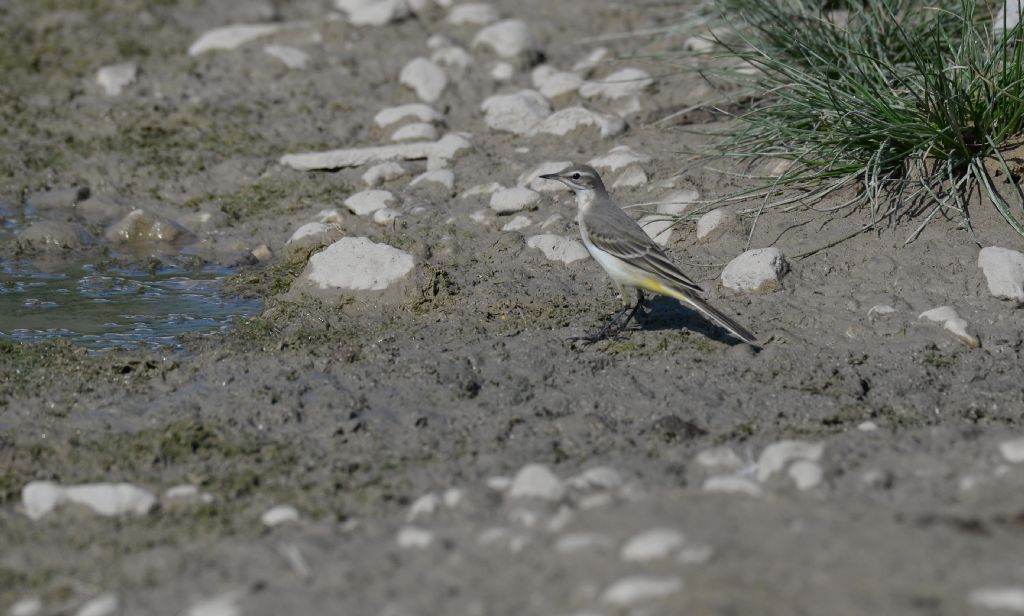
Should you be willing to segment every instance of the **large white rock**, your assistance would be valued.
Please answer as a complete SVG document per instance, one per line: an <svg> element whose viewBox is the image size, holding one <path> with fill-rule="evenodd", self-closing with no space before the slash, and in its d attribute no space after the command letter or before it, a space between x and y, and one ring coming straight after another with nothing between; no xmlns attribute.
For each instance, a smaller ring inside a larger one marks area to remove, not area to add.
<svg viewBox="0 0 1024 616"><path fill-rule="evenodd" d="M520 175L517 179L517 185L539 192L548 192L565 190L565 186L560 182L540 178L539 176L558 172L569 167L572 163L568 161L545 161L534 168Z"/></svg>
<svg viewBox="0 0 1024 616"><path fill-rule="evenodd" d="M124 88L133 83L137 76L138 68L135 63L130 62L104 66L97 71L96 80L107 96L117 96L121 94Z"/></svg>
<svg viewBox="0 0 1024 616"><path fill-rule="evenodd" d="M671 239L672 231L675 221L662 215L648 215L640 218L637 222L645 232L650 237L660 246L666 246Z"/></svg>
<svg viewBox="0 0 1024 616"><path fill-rule="evenodd" d="M620 607L628 607L640 603L668 597L681 591L683 587L682 579L674 576L660 577L648 575L635 575L618 580L605 590L601 596L603 602Z"/></svg>
<svg viewBox="0 0 1024 616"><path fill-rule="evenodd" d="M375 243L365 237L345 237L311 257L302 278L322 289L335 289L355 291L381 291L404 278L412 271L415 263L413 256L406 252L382 243Z"/></svg>
<svg viewBox="0 0 1024 616"><path fill-rule="evenodd" d="M344 200L344 205L353 213L360 216L371 214L377 210L391 206L396 200L395 196L389 191L376 189L370 189L353 194Z"/></svg>
<svg viewBox="0 0 1024 616"><path fill-rule="evenodd" d="M500 16L496 8L491 4L479 2L471 2L454 6L449 12L447 18L448 23L458 26L465 25L472 25L483 26L494 22L498 20Z"/></svg>
<svg viewBox="0 0 1024 616"><path fill-rule="evenodd" d="M269 55L279 60L289 68L298 70L305 68L308 62L309 58L308 54L297 48L289 46L272 44L264 47L264 51Z"/></svg>
<svg viewBox="0 0 1024 616"><path fill-rule="evenodd" d="M696 227L696 236L699 241L710 241L720 236L733 224L737 221L735 214L722 208L717 208L704 214L698 219Z"/></svg>
<svg viewBox="0 0 1024 616"><path fill-rule="evenodd" d="M790 440L784 440L771 444L764 448L757 462L756 477L759 481L764 482L777 472L782 470L791 462L798 460L804 460L814 462L820 460L824 452L824 444L820 442L809 442Z"/></svg>
<svg viewBox="0 0 1024 616"><path fill-rule="evenodd" d="M439 66L427 58L417 57L406 64L400 72L400 83L413 89L421 100L431 103L438 99L448 83L447 76Z"/></svg>
<svg viewBox="0 0 1024 616"><path fill-rule="evenodd" d="M410 173L404 167L395 162L388 162L375 165L369 168L361 177L368 187L375 187L380 185L386 181L390 181L404 176Z"/></svg>
<svg viewBox="0 0 1024 616"><path fill-rule="evenodd" d="M555 234L542 234L528 237L527 246L541 250L548 260L557 261L568 264L587 258L589 254L585 247L579 241Z"/></svg>
<svg viewBox="0 0 1024 616"><path fill-rule="evenodd" d="M286 154L279 159L280 164L302 171L317 170L332 170L390 161L428 159L449 161L473 147L471 143L464 134L450 133L436 142L420 142L363 148L343 149L321 152Z"/></svg>
<svg viewBox="0 0 1024 616"><path fill-rule="evenodd" d="M27 484L22 490L22 503L26 513L31 519L37 519L49 513L62 504L75 504L82 505L103 516L115 516L125 514L145 515L156 505L156 497L151 493L128 483L110 484L101 483L76 485L64 487L52 482L42 481L34 481Z"/></svg>
<svg viewBox="0 0 1024 616"><path fill-rule="evenodd" d="M562 481L547 467L541 464L528 464L521 469L513 479L507 494L512 498L533 498L543 500L556 501L562 499L565 493L565 487Z"/></svg>
<svg viewBox="0 0 1024 616"><path fill-rule="evenodd" d="M439 122L444 119L443 115L428 105L421 103L412 103L398 106L385 108L379 111L374 117L374 121L377 126L383 129L399 123L412 119L422 123L430 123Z"/></svg>
<svg viewBox="0 0 1024 616"><path fill-rule="evenodd" d="M493 24L479 31L473 39L472 46L489 48L499 56L505 58L514 58L526 55L532 56L537 50L537 43L526 22L519 19L507 19Z"/></svg>
<svg viewBox="0 0 1024 616"><path fill-rule="evenodd" d="M536 191L521 187L512 187L514 188L503 189L492 194L490 198L490 208L499 214L508 214L521 211L537 203L540 199L540 195Z"/></svg>
<svg viewBox="0 0 1024 616"><path fill-rule="evenodd" d="M485 122L489 128L519 135L528 135L547 117L551 115L551 105L540 93L533 90L521 90L512 94L491 96L482 102L481 109L485 114Z"/></svg>
<svg viewBox="0 0 1024 616"><path fill-rule="evenodd" d="M666 528L654 528L635 535L626 542L620 551L620 558L624 561L648 561L666 558L674 552L680 549L685 544L685 535L676 529Z"/></svg>
<svg viewBox="0 0 1024 616"><path fill-rule="evenodd" d="M778 249L772 247L748 250L731 261L724 269L721 275L722 284L727 288L737 291L752 292L770 292L778 289L780 280L787 268L787 264L782 254Z"/></svg>
<svg viewBox="0 0 1024 616"><path fill-rule="evenodd" d="M598 170L608 172L615 172L635 164L641 164L649 162L652 158L648 155L637 151L626 145L619 145L614 147L605 155L591 159L588 164Z"/></svg>
<svg viewBox="0 0 1024 616"><path fill-rule="evenodd" d="M564 136L581 129L596 128L602 138L614 137L625 130L625 123L621 118L595 112L580 106L575 106L560 110L546 117L534 130L534 134L542 134L558 136Z"/></svg>
<svg viewBox="0 0 1024 616"><path fill-rule="evenodd" d="M336 0L335 4L338 9L346 13L350 22L354 25L383 26L408 17L411 13L410 8L406 0Z"/></svg>
<svg viewBox="0 0 1024 616"><path fill-rule="evenodd" d="M283 24L236 24L211 30L203 34L190 46L188 51L189 55L196 56L212 50L230 50L262 37L270 35L284 28Z"/></svg>
<svg viewBox="0 0 1024 616"><path fill-rule="evenodd" d="M583 84L578 91L583 98L599 98L610 101L639 95L648 87L653 84L653 80L646 71L636 68L624 68L610 74L601 80L589 81Z"/></svg>
<svg viewBox="0 0 1024 616"><path fill-rule="evenodd" d="M674 191L664 196L658 203L657 212L661 214L676 216L683 214L690 206L699 200L699 193L691 189L685 189Z"/></svg>
<svg viewBox="0 0 1024 616"><path fill-rule="evenodd" d="M982 248L978 256L978 266L982 269L987 281L990 293L997 298L1013 300L1019 304L1024 304L1024 256L1021 252L993 246Z"/></svg>
<svg viewBox="0 0 1024 616"><path fill-rule="evenodd" d="M437 129L433 124L427 123L410 123L401 127L392 134L391 140L395 142L422 141L435 141L438 137L438 133Z"/></svg>

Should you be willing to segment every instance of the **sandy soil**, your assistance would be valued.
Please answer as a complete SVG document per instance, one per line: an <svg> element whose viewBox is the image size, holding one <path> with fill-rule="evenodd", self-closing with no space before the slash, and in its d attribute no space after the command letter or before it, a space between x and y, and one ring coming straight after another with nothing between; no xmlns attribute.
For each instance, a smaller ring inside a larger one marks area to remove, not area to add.
<svg viewBox="0 0 1024 616"><path fill-rule="evenodd" d="M599 43L661 78L619 138L526 138L488 131L478 104L490 94L531 86L528 69L499 85L488 76L493 58L483 49L436 103L448 129L472 132L475 151L454 162L455 190L409 190L410 176L387 184L409 212L388 227L345 213L343 230L410 251L418 260L411 289L398 301L332 303L283 295L309 254L290 255L284 244L295 228L362 187L362 169L303 174L276 163L284 153L387 143L371 119L382 106L416 101L396 76L436 32L468 47L476 28L448 26L442 10L379 29L329 19L327 2L94 1L14 2L0 9L6 52L0 55L0 197L14 216L28 192L79 185L175 216L215 208L228 214L216 245L269 246L276 257L267 266L247 266L231 285L266 298L265 312L220 338L189 338L187 353L117 351L94 356L64 343L0 347L0 610L37 596L44 614L72 613L103 592L116 593L123 614L235 613L466 614L991 614L977 590L1024 587L1024 469L1003 459L998 445L1023 433L1022 317L1012 304L991 297L976 263L978 248L954 221L937 220L907 247L902 243L921 218L910 217L791 264L778 292L733 294L716 283L722 266L745 249L751 216L712 243L697 243L692 220L678 226L667 249L722 307L767 341L760 354L733 342L669 300L655 301L652 313L620 338L585 347L569 340L598 328L618 304L604 274L589 260L563 266L524 244L541 220L561 214L556 232L575 236L574 206L568 194L546 192L526 231L501 232L505 217L481 224L469 219L487 197L458 198L467 187L494 180L506 185L543 160L588 160L621 143L651 154L648 186L614 191L623 204L655 201L667 179L710 200L749 184L677 153L706 139L680 130L716 117L692 113L669 130L651 121L713 95L702 80L630 55L680 46L681 37L658 41L594 37L677 22L682 10L597 0L494 2L502 14L527 20L550 63L566 70ZM126 481L160 494L178 484L194 485L213 499L166 499L148 515L109 519L69 507L32 521L22 511L21 488L42 478L67 483ZM807 210L764 215L749 242L795 256L846 234L871 219L863 209L838 217ZM599 487L576 481L556 500L516 499L497 488L530 463L544 464L564 481L594 467L612 467L623 483ZM820 483L801 491L785 469L759 482L755 462L767 446L787 439L823 444ZM275 20L311 22L231 51L188 57L187 47L212 26ZM653 527L684 532L682 547L638 560L623 557L626 540ZM917 314L940 305L953 305L982 344L974 350ZM106 97L94 81L99 66L136 60L140 76L121 96ZM982 242L1018 249L1022 243L986 208L977 207L974 221ZM662 597L615 602L615 581L641 575L670 589ZM306 69L290 70L262 50L267 42L294 45L311 56ZM736 454L739 468L714 469L698 462L698 454L722 446ZM760 495L709 492L707 479L737 476ZM300 519L268 529L259 518L276 504L296 507ZM449 495L432 513L409 507L426 494ZM98 233L108 221L62 211ZM231 250L212 250L202 258L233 260ZM868 316L881 303L897 309L889 315Z"/></svg>

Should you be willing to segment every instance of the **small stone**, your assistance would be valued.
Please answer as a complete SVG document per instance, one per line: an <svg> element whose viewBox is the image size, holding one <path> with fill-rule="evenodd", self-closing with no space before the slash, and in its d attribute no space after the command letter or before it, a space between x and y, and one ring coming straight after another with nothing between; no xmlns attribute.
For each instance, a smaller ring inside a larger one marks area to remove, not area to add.
<svg viewBox="0 0 1024 616"><path fill-rule="evenodd" d="M437 64L446 66L455 69L462 72L474 63L474 59L466 50L461 47L455 46L447 46L435 50L431 55L431 60Z"/></svg>
<svg viewBox="0 0 1024 616"><path fill-rule="evenodd" d="M541 94L550 100L565 98L576 93L583 82L583 78L574 72L560 71L549 65L540 65L534 69L530 76L534 86Z"/></svg>
<svg viewBox="0 0 1024 616"><path fill-rule="evenodd" d="M112 592L105 592L84 603L75 614L78 616L110 616L118 612L120 607L120 603L118 595Z"/></svg>
<svg viewBox="0 0 1024 616"><path fill-rule="evenodd" d="M639 95L652 84L653 80L646 71L636 68L624 68L610 74L601 80L585 82L580 88L580 95L584 98L599 98L611 101Z"/></svg>
<svg viewBox="0 0 1024 616"><path fill-rule="evenodd" d="M612 188L637 188L648 184L648 177L645 171L636 164L626 169L612 184Z"/></svg>
<svg viewBox="0 0 1024 616"><path fill-rule="evenodd" d="M943 324L947 321L959 318L958 313L951 306L941 306L921 313L917 319L924 319L941 324Z"/></svg>
<svg viewBox="0 0 1024 616"><path fill-rule="evenodd" d="M667 195L658 203L657 212L664 215L678 216L682 214L693 204L699 200L699 194L696 190L685 189L683 190L675 191Z"/></svg>
<svg viewBox="0 0 1024 616"><path fill-rule="evenodd" d="M114 243L153 242L172 242L187 234L186 230L176 222L141 209L134 209L119 221L108 228L105 235L107 240Z"/></svg>
<svg viewBox="0 0 1024 616"><path fill-rule="evenodd" d="M547 100L539 93L533 90L521 90L513 94L492 96L483 101L480 108L485 114L485 122L488 127L495 130L508 132L519 135L528 135L547 117L551 114L551 107Z"/></svg>
<svg viewBox="0 0 1024 616"><path fill-rule="evenodd" d="M272 508L263 513L261 517L261 521L265 526L272 527L285 523L298 521L300 516L298 511L292 506L288 505L280 505Z"/></svg>
<svg viewBox="0 0 1024 616"><path fill-rule="evenodd" d="M515 187L501 190L492 194L490 198L490 205L491 209L499 214L505 214L516 213L535 205L540 199L540 195L536 192L526 188L518 187Z"/></svg>
<svg viewBox="0 0 1024 616"><path fill-rule="evenodd" d="M382 225L387 225L392 223L401 216L400 212L391 208L382 208L384 209L376 210L373 214L373 219L375 223Z"/></svg>
<svg viewBox="0 0 1024 616"><path fill-rule="evenodd" d="M414 178L410 183L410 188L422 184L436 184L441 186L448 190L452 190L454 186L454 173L448 169L437 169L439 170L428 171Z"/></svg>
<svg viewBox="0 0 1024 616"><path fill-rule="evenodd" d="M781 252L775 248L762 248L747 251L735 258L726 266L721 275L722 285L731 290L756 293L763 293L777 290L780 286L780 279L787 269L788 265Z"/></svg>
<svg viewBox="0 0 1024 616"><path fill-rule="evenodd" d="M418 518L431 516L441 505L441 497L435 493L428 493L415 500L410 507L406 517L407 522L415 521Z"/></svg>
<svg viewBox="0 0 1024 616"><path fill-rule="evenodd" d="M982 248L978 256L978 267L982 268L985 275L990 293L996 298L1013 300L1018 304L1024 304L1024 253L994 246Z"/></svg>
<svg viewBox="0 0 1024 616"><path fill-rule="evenodd" d="M993 587L978 589L970 592L968 596L968 603L974 606L992 610L998 610L1024 613L1024 587Z"/></svg>
<svg viewBox="0 0 1024 616"><path fill-rule="evenodd" d="M450 46L454 43L447 37L440 34L432 34L427 40L426 44L429 49L435 50Z"/></svg>
<svg viewBox="0 0 1024 616"><path fill-rule="evenodd" d="M318 222L311 222L302 225L294 231L290 238L286 241L286 245L313 243L309 240L319 241L327 238L330 234L338 229L336 225L331 225Z"/></svg>
<svg viewBox="0 0 1024 616"><path fill-rule="evenodd" d="M499 13L492 5L485 3L472 2L454 6L449 12L447 18L448 23L456 26L469 25L483 26L497 21L500 17Z"/></svg>
<svg viewBox="0 0 1024 616"><path fill-rule="evenodd" d="M136 78L139 69L135 63L129 62L112 65L104 66L97 71L96 80L107 96L119 96L126 87L133 83Z"/></svg>
<svg viewBox="0 0 1024 616"><path fill-rule="evenodd" d="M490 73L493 80L501 82L510 80L515 74L515 69L513 65L507 62L498 62L493 65Z"/></svg>
<svg viewBox="0 0 1024 616"><path fill-rule="evenodd" d="M823 470L817 463L806 460L798 460L789 467L788 474L800 491L805 491L813 488L820 484L823 478Z"/></svg>
<svg viewBox="0 0 1024 616"><path fill-rule="evenodd" d="M310 258L302 277L321 289L335 289L355 291L378 291L386 289L408 275L416 264L414 258L406 252L382 243L375 243L365 237L344 237Z"/></svg>
<svg viewBox="0 0 1024 616"><path fill-rule="evenodd" d="M411 526L406 526L399 530L396 539L397 545L403 549L424 549L428 547L433 543L434 535L431 531L422 528Z"/></svg>
<svg viewBox="0 0 1024 616"><path fill-rule="evenodd" d="M410 8L406 0L335 0L336 7L347 14L350 23L359 26L384 26L407 18L411 13Z"/></svg>
<svg viewBox="0 0 1024 616"><path fill-rule="evenodd" d="M408 170L399 164L394 162L388 162L375 165L371 167L362 175L362 179L367 186L371 187L375 187L380 185L387 181L395 180L408 174Z"/></svg>
<svg viewBox="0 0 1024 616"><path fill-rule="evenodd" d="M157 499L147 491L127 483L113 484L86 484L64 487L52 482L40 481L28 482L22 492L22 504L29 519L38 519L54 510L58 506L65 503L82 505L93 510L97 515L114 516L125 514L144 515L152 509Z"/></svg>
<svg viewBox="0 0 1024 616"><path fill-rule="evenodd" d="M430 103L437 100L446 87L448 82L447 77L443 70L433 62L423 57L417 57L405 65L400 74L400 83L413 89L421 100Z"/></svg>
<svg viewBox="0 0 1024 616"><path fill-rule="evenodd" d="M371 214L377 210L385 208L395 203L396 199L392 193L386 190L372 189L355 193L344 200L344 205L353 213L361 216Z"/></svg>
<svg viewBox="0 0 1024 616"><path fill-rule="evenodd" d="M964 319L960 318L948 319L943 324L943 328L952 334L963 343L970 348L978 348L980 345L979 339L967 330L968 324Z"/></svg>
<svg viewBox="0 0 1024 616"><path fill-rule="evenodd" d="M869 420L861 423L857 427L857 429L862 432L871 432L876 431L879 429L878 425L874 422Z"/></svg>
<svg viewBox="0 0 1024 616"><path fill-rule="evenodd" d="M460 196L460 198L465 199L477 196L490 195L504 189L505 187L499 183L494 182L483 184L479 184L471 187L465 191Z"/></svg>
<svg viewBox="0 0 1024 616"><path fill-rule="evenodd" d="M512 486L512 478L505 476L494 476L488 478L485 483L489 489L500 492L505 492Z"/></svg>
<svg viewBox="0 0 1024 616"><path fill-rule="evenodd" d="M545 466L540 464L529 464L522 468L513 479L507 495L512 498L532 498L551 501L561 500L565 492L565 487L560 479Z"/></svg>
<svg viewBox="0 0 1024 616"><path fill-rule="evenodd" d="M824 452L824 444L820 442L810 442L790 440L784 440L769 445L764 448L757 462L756 477L758 481L764 482L777 472L782 470L791 462L798 460L804 460L814 462L820 460Z"/></svg>
<svg viewBox="0 0 1024 616"><path fill-rule="evenodd" d="M557 539L554 546L556 551L563 554L570 554L593 549L605 549L611 547L611 539L604 535L596 533L570 533L562 536Z"/></svg>
<svg viewBox="0 0 1024 616"><path fill-rule="evenodd" d="M28 597L19 600L12 605L7 612L7 616L37 616L42 610L43 606L42 601L35 597Z"/></svg>
<svg viewBox="0 0 1024 616"><path fill-rule="evenodd" d="M32 520L38 519L54 510L62 502L64 495L64 491L62 487L52 482L42 481L35 481L27 484L22 490L22 502L26 515Z"/></svg>
<svg viewBox="0 0 1024 616"><path fill-rule="evenodd" d="M534 37L525 21L518 19L507 19L493 24L479 31L473 39L472 47L487 47L503 58L513 58L526 57L530 59L537 54L537 46Z"/></svg>
<svg viewBox="0 0 1024 616"><path fill-rule="evenodd" d="M892 306L879 304L871 307L868 311L867 315L869 319L879 316L883 316L891 314L896 312L896 309Z"/></svg>
<svg viewBox="0 0 1024 616"><path fill-rule="evenodd" d="M756 483L748 478L734 475L720 475L710 477L703 483L703 490L707 492L711 492L741 494L752 496L760 496L762 492L761 487Z"/></svg>
<svg viewBox="0 0 1024 616"><path fill-rule="evenodd" d="M624 482L621 476L615 469L604 466L600 466L591 468L578 475L571 478L566 482L569 487L578 490L591 490L595 489L606 490L614 490L620 488Z"/></svg>
<svg viewBox="0 0 1024 616"><path fill-rule="evenodd" d="M563 191L565 188L561 182L544 179L538 176L542 175L556 173L572 165L570 161L546 161L529 171L523 173L517 179L517 185L523 187L539 192Z"/></svg>
<svg viewBox="0 0 1024 616"><path fill-rule="evenodd" d="M649 155L638 152L627 145L620 145L612 148L606 155L592 159L587 163L591 166L600 171L615 172L633 165L650 162L651 158Z"/></svg>
<svg viewBox="0 0 1024 616"><path fill-rule="evenodd" d="M698 219L696 227L696 236L699 241L713 241L725 233L729 227L735 224L738 220L735 214L726 210L721 208L717 208L706 213Z"/></svg>
<svg viewBox="0 0 1024 616"><path fill-rule="evenodd" d="M1020 463L1024 463L1024 437L1004 441L999 446L999 450L1003 457L1006 461L1015 464Z"/></svg>
<svg viewBox="0 0 1024 616"><path fill-rule="evenodd" d="M375 124L380 128L384 129L409 119L413 119L421 123L430 123L443 121L444 117L442 114L431 107L423 103L413 103L404 105L382 109L375 115L374 120Z"/></svg>
<svg viewBox="0 0 1024 616"><path fill-rule="evenodd" d="M704 564L708 562L714 554L714 550L711 546L705 545L691 546L685 547L678 553L677 562L684 565L695 565Z"/></svg>
<svg viewBox="0 0 1024 616"><path fill-rule="evenodd" d="M284 63L287 68L295 70L300 70L305 68L309 60L309 56L301 50L290 46L273 44L265 46L264 51L269 55Z"/></svg>
<svg viewBox="0 0 1024 616"><path fill-rule="evenodd" d="M565 264L570 264L589 257L589 253L581 242L566 237L554 234L542 234L529 237L526 244L531 248L536 248L542 251L547 259L553 261L559 261Z"/></svg>
<svg viewBox="0 0 1024 616"><path fill-rule="evenodd" d="M200 494L199 490L196 486L189 484L184 484L171 487L166 490L163 495L163 500L186 499L191 499L198 498Z"/></svg>
<svg viewBox="0 0 1024 616"><path fill-rule="evenodd" d="M535 127L533 134L539 134L552 135L562 137L579 130L590 128L596 129L601 137L605 138L617 136L625 129L625 123L619 118L595 112L580 106L576 106L563 109L548 116Z"/></svg>
<svg viewBox="0 0 1024 616"><path fill-rule="evenodd" d="M189 48L188 53L193 57L209 51L218 50L232 50L256 39L270 35L280 30L284 26L281 24L236 24L210 30L199 37Z"/></svg>
<svg viewBox="0 0 1024 616"><path fill-rule="evenodd" d="M635 535L621 548L620 557L623 561L648 561L666 558L673 552L681 548L685 542L685 535L678 530L667 528L655 528Z"/></svg>
<svg viewBox="0 0 1024 616"><path fill-rule="evenodd" d="M603 602L613 605L623 607L633 606L639 603L665 598L681 591L683 587L682 579L673 576L665 577L660 577L645 575L635 575L618 580L603 592L601 596Z"/></svg>
<svg viewBox="0 0 1024 616"><path fill-rule="evenodd" d="M333 151L286 154L279 159L279 163L299 171L322 170L332 170L390 161L425 159L439 161L449 161L471 148L471 143L464 134L447 134L436 142L418 142L363 148L332 150Z"/></svg>
<svg viewBox="0 0 1024 616"><path fill-rule="evenodd" d="M588 55L574 65L571 70L585 77L589 75L604 61L608 58L610 53L608 48L604 47L598 47L589 52Z"/></svg>
<svg viewBox="0 0 1024 616"><path fill-rule="evenodd" d="M672 231L675 221L662 215L648 215L640 218L637 222L649 237L661 246L666 246L671 239Z"/></svg>
<svg viewBox="0 0 1024 616"><path fill-rule="evenodd" d="M83 227L77 223L52 220L44 220L33 223L18 234L18 240L23 246L36 250L75 250L90 246L96 242L93 236Z"/></svg>
<svg viewBox="0 0 1024 616"><path fill-rule="evenodd" d="M514 217L502 227L502 231L517 231L529 227L532 223L530 217L519 215Z"/></svg>
<svg viewBox="0 0 1024 616"><path fill-rule="evenodd" d="M479 209L470 214L469 218L474 222L480 224L489 224L494 215L489 209Z"/></svg>
<svg viewBox="0 0 1024 616"><path fill-rule="evenodd" d="M238 604L243 595L240 591L230 591L201 601L194 604L184 613L184 616L241 616L242 612Z"/></svg>
<svg viewBox="0 0 1024 616"><path fill-rule="evenodd" d="M445 490L442 495L442 502L446 508L453 509L460 505L464 499L465 493L463 489L453 487Z"/></svg>
<svg viewBox="0 0 1024 616"><path fill-rule="evenodd" d="M438 132L434 124L422 123L405 124L392 134L391 140L395 142L412 141L432 141L438 139Z"/></svg>
<svg viewBox="0 0 1024 616"><path fill-rule="evenodd" d="M742 467L743 463L742 459L730 448L723 446L701 451L696 457L696 462L701 466L708 469L723 470L736 470Z"/></svg>

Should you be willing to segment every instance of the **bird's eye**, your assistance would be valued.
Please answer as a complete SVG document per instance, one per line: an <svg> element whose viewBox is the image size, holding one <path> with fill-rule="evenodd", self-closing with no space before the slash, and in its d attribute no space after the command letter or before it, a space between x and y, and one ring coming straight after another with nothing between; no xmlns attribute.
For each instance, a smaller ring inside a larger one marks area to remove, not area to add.
<svg viewBox="0 0 1024 616"><path fill-rule="evenodd" d="M577 180L581 177L580 173L577 172L572 175L572 178Z"/></svg>

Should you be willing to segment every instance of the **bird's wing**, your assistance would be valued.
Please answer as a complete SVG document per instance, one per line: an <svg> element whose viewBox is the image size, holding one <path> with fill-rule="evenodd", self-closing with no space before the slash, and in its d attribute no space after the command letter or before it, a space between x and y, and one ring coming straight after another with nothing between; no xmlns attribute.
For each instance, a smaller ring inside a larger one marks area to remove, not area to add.
<svg viewBox="0 0 1024 616"><path fill-rule="evenodd" d="M694 292L703 293L702 289L671 262L660 246L656 244L636 222L616 205L608 203L607 207L595 208L585 216L586 229L588 238L595 247L633 266L660 276Z"/></svg>

